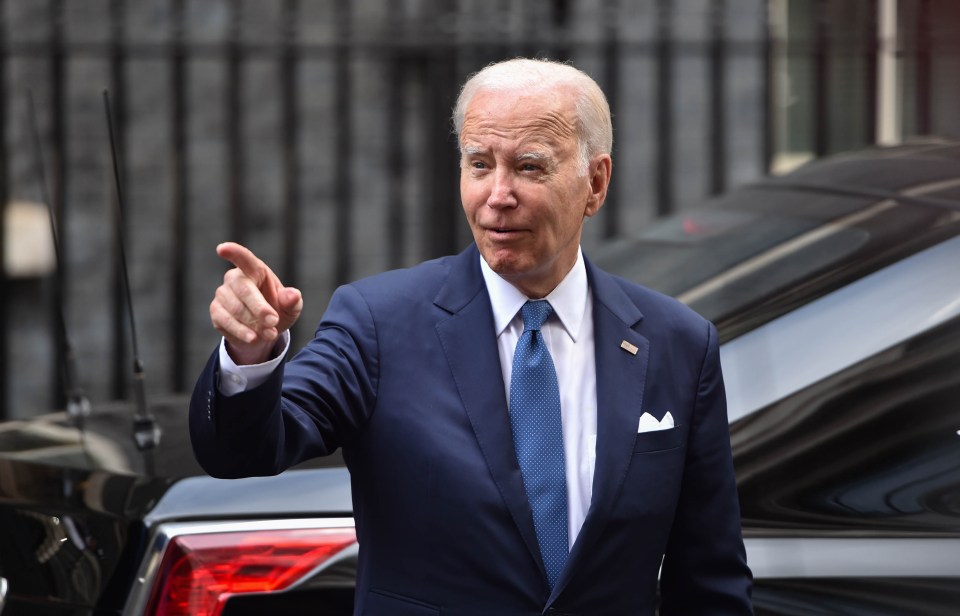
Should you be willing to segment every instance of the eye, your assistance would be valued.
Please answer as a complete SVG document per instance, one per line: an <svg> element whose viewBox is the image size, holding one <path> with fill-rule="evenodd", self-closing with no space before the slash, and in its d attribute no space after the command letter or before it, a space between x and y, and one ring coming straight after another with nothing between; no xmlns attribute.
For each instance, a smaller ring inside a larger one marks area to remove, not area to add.
<svg viewBox="0 0 960 616"><path fill-rule="evenodd" d="M482 170L487 168L487 164L482 161L478 160L470 161L470 168L477 170Z"/></svg>
<svg viewBox="0 0 960 616"><path fill-rule="evenodd" d="M540 166L534 163L527 162L520 165L520 170L523 172L536 172L541 170Z"/></svg>

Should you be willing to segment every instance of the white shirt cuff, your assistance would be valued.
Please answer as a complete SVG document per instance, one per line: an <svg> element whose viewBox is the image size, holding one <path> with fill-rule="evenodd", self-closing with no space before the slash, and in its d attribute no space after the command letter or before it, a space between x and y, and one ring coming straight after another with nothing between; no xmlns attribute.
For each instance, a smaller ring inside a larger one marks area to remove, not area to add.
<svg viewBox="0 0 960 616"><path fill-rule="evenodd" d="M220 378L217 386L221 395L230 396L255 388L265 382L281 363L289 348L290 342L290 336L289 331L284 331L281 336L283 348L273 359L257 364L238 366L230 356L226 349L226 342L222 338L219 350Z"/></svg>

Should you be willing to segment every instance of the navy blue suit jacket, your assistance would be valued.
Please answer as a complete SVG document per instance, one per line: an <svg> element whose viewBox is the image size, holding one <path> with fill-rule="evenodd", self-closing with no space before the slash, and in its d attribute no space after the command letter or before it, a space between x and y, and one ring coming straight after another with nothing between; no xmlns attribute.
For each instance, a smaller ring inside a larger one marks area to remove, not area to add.
<svg viewBox="0 0 960 616"><path fill-rule="evenodd" d="M218 363L215 353L198 382L191 405L190 428L197 459L212 476L225 477L275 474L307 458L328 454L340 446L350 471L359 546L356 613L391 616L462 615L532 616L537 614L652 615L656 610L658 573L662 562L660 615L750 614L750 572L745 563L716 332L712 325L678 302L586 265L594 303L598 429L592 503L564 570L552 592L548 586L513 444L490 303L474 246L457 255L369 278L337 289L312 341L261 387L229 398L217 394ZM640 415L646 411L659 418L669 411L675 419L675 429L637 434ZM620 347L624 339L639 349L635 355Z"/></svg>

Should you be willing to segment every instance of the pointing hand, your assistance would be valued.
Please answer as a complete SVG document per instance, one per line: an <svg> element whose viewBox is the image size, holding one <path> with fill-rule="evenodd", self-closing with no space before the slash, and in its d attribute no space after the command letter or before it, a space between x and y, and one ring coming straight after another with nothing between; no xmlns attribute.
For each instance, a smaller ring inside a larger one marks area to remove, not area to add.
<svg viewBox="0 0 960 616"><path fill-rule="evenodd" d="M301 292L297 288L283 286L279 279L269 267L248 249L239 244L228 242L217 246L218 255L236 266L224 275L224 282L217 290L214 298L210 305L210 314L213 325L225 338L229 354L238 365L261 363L270 359L278 337L292 326L301 313L303 304Z"/></svg>

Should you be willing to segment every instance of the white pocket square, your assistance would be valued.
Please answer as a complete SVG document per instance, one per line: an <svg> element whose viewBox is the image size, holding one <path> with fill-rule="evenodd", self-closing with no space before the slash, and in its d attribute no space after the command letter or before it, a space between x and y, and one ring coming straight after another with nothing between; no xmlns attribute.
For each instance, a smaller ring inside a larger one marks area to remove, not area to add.
<svg viewBox="0 0 960 616"><path fill-rule="evenodd" d="M667 412L660 421L649 413L645 412L639 419L638 433L670 429L674 427L674 420L671 413Z"/></svg>

